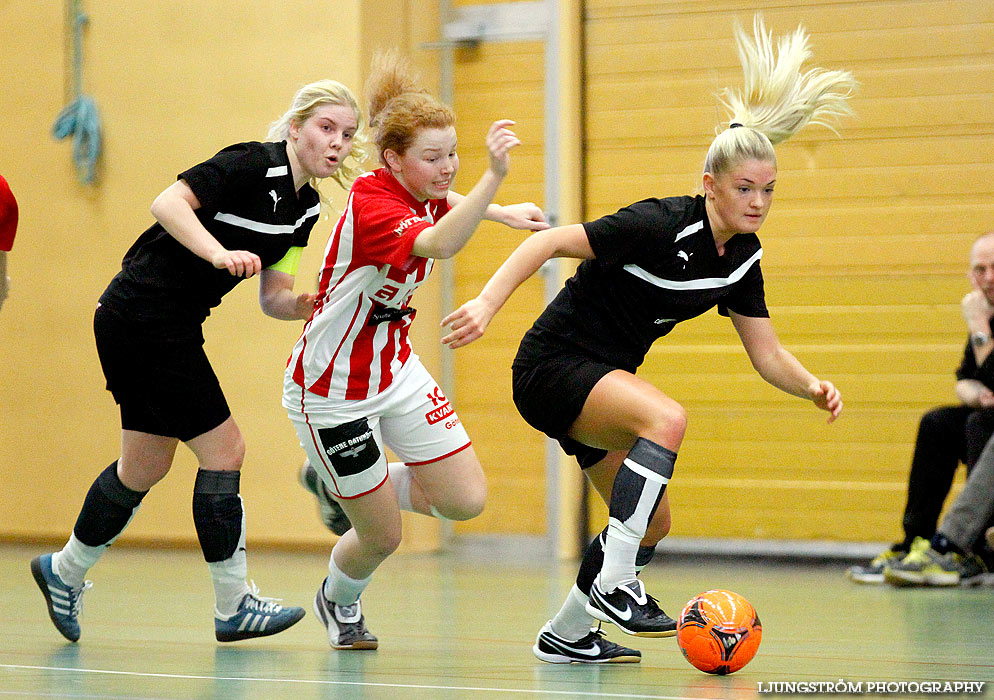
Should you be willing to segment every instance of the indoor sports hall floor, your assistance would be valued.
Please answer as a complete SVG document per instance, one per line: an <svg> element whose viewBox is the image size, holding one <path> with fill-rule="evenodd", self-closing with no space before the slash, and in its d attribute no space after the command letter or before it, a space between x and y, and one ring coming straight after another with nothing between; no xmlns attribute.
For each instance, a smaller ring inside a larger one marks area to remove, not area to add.
<svg viewBox="0 0 994 700"><path fill-rule="evenodd" d="M573 564L552 564L538 556L519 564L502 552L473 550L441 555L397 555L387 560L363 598L367 621L381 642L374 652L334 652L311 611L311 598L325 574L325 555L250 551L249 571L264 593L307 608L307 618L280 635L223 646L213 640L211 587L199 552L118 549L107 554L91 573L96 585L86 594L80 643L65 643L49 622L44 604L29 571L29 559L43 548L0 545L0 698L175 699L378 699L429 700L535 698L756 698L774 682L867 682L987 681L986 695L994 694L994 587L947 590L901 590L853 585L844 578L842 564L765 563L663 556L643 573L647 586L674 617L690 596L714 586L735 590L754 602L765 628L758 656L740 673L718 678L698 672L683 659L673 639L635 639L610 629L609 638L642 648L643 663L597 666L551 665L538 662L530 652L536 631L555 610L573 578Z"/></svg>

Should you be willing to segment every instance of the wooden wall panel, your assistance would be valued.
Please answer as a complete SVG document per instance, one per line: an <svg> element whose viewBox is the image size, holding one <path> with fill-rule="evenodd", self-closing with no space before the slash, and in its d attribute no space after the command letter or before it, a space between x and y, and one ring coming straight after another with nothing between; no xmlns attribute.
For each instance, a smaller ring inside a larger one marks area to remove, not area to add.
<svg viewBox="0 0 994 700"><path fill-rule="evenodd" d="M958 302L968 288L964 275L971 241L994 226L994 7L984 0L951 0L835 2L803 0L793 3L685 0L589 0L586 4L586 219L595 218L643 197L688 194L697 188L704 154L722 114L714 93L741 80L731 32L736 20L749 27L755 9L778 34L803 23L810 31L815 58L810 65L850 68L863 85L853 103L858 116L841 122L838 134L812 126L778 148L779 173L774 207L760 235L770 312L783 342L817 375L834 381L843 392L847 409L837 424L826 426L823 414L765 384L752 370L729 321L712 312L682 325L654 347L640 373L689 409L689 428L670 489L675 535L886 541L899 535L910 457L920 414L934 405L954 402L954 373L966 339ZM605 508L594 499L591 527L603 527Z"/></svg>
<svg viewBox="0 0 994 700"><path fill-rule="evenodd" d="M5 0L0 3L0 170L13 188L20 207L19 231L8 265L13 289L0 314L0 396L0 474L6 489L0 521L0 539L64 543L92 481L120 452L120 417L101 373L93 341L93 307L134 240L151 224L150 203L183 170L207 158L229 143L265 138L270 122L283 113L299 86L321 78L339 79L360 95L371 51L388 45L412 56L428 80L439 74L431 53L418 50L419 43L437 38L438 17L435 8L397 0L336 2L332 11L320 0L295 0L285 3L234 3L223 0L179 0L167 3L122 3L115 0L88 0L83 44L85 89L99 105L104 145L96 183L78 184L69 142L52 138L51 125L65 104L72 76L68 63L64 3ZM247 512L249 551L258 545L327 549L333 541L318 519L313 497L300 487L295 474L304 457L281 402L283 368L303 324L269 319L259 309L257 279L243 281L205 323L206 350L248 447L240 485ZM151 492L118 544L199 547L190 512L190 496L197 463L190 450L179 448L171 473ZM348 193L327 181L321 188L331 200L311 234L296 283L296 291L312 291L326 242ZM438 543L436 522L414 515L405 519L404 549L434 549ZM424 306L412 333L415 346L435 372L431 346L420 337L433 312ZM308 18L280 32L289 15Z"/></svg>
<svg viewBox="0 0 994 700"><path fill-rule="evenodd" d="M544 438L519 417L512 402L510 366L521 338L543 307L542 280L537 277L525 282L490 326L484 339L452 353L455 375L455 406L469 433L486 472L488 483L488 505L482 516L455 526L456 533L492 533L542 535L546 532ZM544 46L536 41L505 43L485 43L476 49L455 51L454 68L454 107L456 112L461 166L455 190L464 193L473 186L487 165L484 136L492 121L502 118L513 119L522 144L512 152L511 171L496 196L499 203L530 201L543 204ZM454 295L456 306L475 296L500 264L527 235L486 221L454 262Z"/></svg>

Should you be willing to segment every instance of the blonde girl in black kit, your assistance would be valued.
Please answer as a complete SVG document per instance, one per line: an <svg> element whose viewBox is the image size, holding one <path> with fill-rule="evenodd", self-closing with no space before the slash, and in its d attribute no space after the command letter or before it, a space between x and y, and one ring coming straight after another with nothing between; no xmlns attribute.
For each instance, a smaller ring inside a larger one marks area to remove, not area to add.
<svg viewBox="0 0 994 700"><path fill-rule="evenodd" d="M726 90L721 98L731 115L730 124L713 139L703 167L702 195L643 200L593 222L559 227L532 235L517 248L476 297L442 320L452 331L442 340L455 348L476 340L513 291L551 257L582 259L576 273L525 335L513 365L514 400L522 416L533 426L559 441L566 453L575 455L584 473L609 507L609 525L588 547L575 584L559 613L542 628L533 649L537 658L550 663L638 662L641 653L612 643L590 628L595 620L611 622L630 635L657 637L675 635L675 622L661 610L636 576L671 525L666 489L687 424L683 406L635 374L652 344L678 324L717 306L732 322L757 372L776 388L811 401L834 420L842 410L841 395L832 383L817 378L780 344L766 309L760 260L763 252L756 234L770 209L777 172L774 146L810 123L826 124L849 111L847 101L856 84L848 71L800 70L809 53L807 36L801 27L776 43L757 17L752 38L737 27L736 39L746 82L743 91Z"/></svg>
<svg viewBox="0 0 994 700"><path fill-rule="evenodd" d="M152 202L151 212L156 221L126 253L121 270L102 295L93 321L98 351L108 387L121 409L122 455L97 476L84 501L71 536L62 551L35 557L30 566L57 630L72 642L80 638L78 617L83 593L92 585L84 576L131 521L147 492L168 473L180 441L198 457L199 467L193 490L193 517L215 590L214 620L216 639L225 642L278 633L304 617L303 608L281 606L247 583L244 514L238 481L246 447L204 350L201 325L223 296L245 278L260 275L259 303L266 314L279 319L307 319L313 307L314 295L293 293L298 257L320 212L320 195L312 185L322 178L337 177L344 186L360 171L353 153L362 117L353 94L342 84L326 79L300 88L286 114L271 126L270 141L234 144L182 174Z"/></svg>

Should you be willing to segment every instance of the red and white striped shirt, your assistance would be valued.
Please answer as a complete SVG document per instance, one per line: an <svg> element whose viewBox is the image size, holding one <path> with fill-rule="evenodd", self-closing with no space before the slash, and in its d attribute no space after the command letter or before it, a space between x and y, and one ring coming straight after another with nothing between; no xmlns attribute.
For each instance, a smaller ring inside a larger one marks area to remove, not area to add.
<svg viewBox="0 0 994 700"><path fill-rule="evenodd" d="M410 253L417 235L451 209L445 199L419 202L384 167L360 176L352 185L346 208L327 244L315 308L293 350L289 363L295 384L320 396L353 400L367 399L386 389L413 355L407 331L415 312L408 306L415 289L427 278L434 261Z"/></svg>

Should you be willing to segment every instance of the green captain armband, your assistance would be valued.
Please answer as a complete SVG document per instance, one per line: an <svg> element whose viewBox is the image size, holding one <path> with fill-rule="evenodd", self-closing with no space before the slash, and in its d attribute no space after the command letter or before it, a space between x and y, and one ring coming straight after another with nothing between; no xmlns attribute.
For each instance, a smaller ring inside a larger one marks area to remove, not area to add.
<svg viewBox="0 0 994 700"><path fill-rule="evenodd" d="M297 272L303 249L302 247L295 246L289 248L285 256L278 262L265 269L280 271L295 276Z"/></svg>

